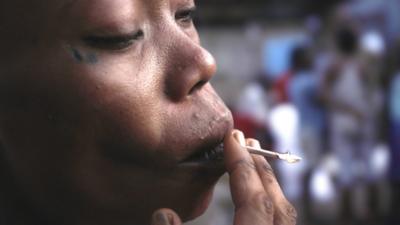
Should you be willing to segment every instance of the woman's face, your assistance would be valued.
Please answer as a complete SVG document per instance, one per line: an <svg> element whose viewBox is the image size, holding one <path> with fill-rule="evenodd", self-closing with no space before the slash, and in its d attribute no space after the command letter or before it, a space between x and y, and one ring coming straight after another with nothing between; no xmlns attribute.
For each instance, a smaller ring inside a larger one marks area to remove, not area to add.
<svg viewBox="0 0 400 225"><path fill-rule="evenodd" d="M15 21L15 30L32 31L10 41L10 46L1 46L10 52L7 65L3 64L0 100L0 140L13 174L34 205L56 216L63 216L60 211L71 220L126 221L147 222L153 210L163 207L173 208L185 219L193 218L203 212L207 206L214 184L224 171L222 161L211 152L207 158L205 152L216 148L232 125L231 114L208 82L215 72L215 63L213 57L199 45L199 38L191 19L194 8L193 0L74 0L54 1L48 0L29 11L34 17L25 21Z"/></svg>

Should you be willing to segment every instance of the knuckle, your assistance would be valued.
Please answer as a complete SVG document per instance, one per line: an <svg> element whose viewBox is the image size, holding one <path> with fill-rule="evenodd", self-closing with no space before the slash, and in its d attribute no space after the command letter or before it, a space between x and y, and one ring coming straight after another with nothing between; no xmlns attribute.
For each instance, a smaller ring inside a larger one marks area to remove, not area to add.
<svg viewBox="0 0 400 225"><path fill-rule="evenodd" d="M296 210L293 206L293 205L289 203L286 209L286 214L289 220L290 224L296 224L297 219L298 215Z"/></svg>
<svg viewBox="0 0 400 225"><path fill-rule="evenodd" d="M267 214L268 215L273 215L275 210L274 204L272 200L265 192L261 192L254 195L252 199L250 199L250 204L256 209L262 209L263 213Z"/></svg>
<svg viewBox="0 0 400 225"><path fill-rule="evenodd" d="M265 160L258 162L258 170L261 171L262 179L268 183L272 183L275 178L276 180L274 172L270 164Z"/></svg>
<svg viewBox="0 0 400 225"><path fill-rule="evenodd" d="M265 160L264 160L262 164L262 168L264 172L265 172L269 175L274 177L274 175L275 177L274 172L270 164Z"/></svg>
<svg viewBox="0 0 400 225"><path fill-rule="evenodd" d="M239 177L239 179L248 180L248 179L251 174L255 169L255 167L254 163L244 160L240 160L234 163L231 171L227 171L232 175L234 175Z"/></svg>
<svg viewBox="0 0 400 225"><path fill-rule="evenodd" d="M282 220L286 222L283 224L288 224L292 225L296 224L297 219L298 215L296 210L292 204L286 201L281 208L280 213L279 213Z"/></svg>

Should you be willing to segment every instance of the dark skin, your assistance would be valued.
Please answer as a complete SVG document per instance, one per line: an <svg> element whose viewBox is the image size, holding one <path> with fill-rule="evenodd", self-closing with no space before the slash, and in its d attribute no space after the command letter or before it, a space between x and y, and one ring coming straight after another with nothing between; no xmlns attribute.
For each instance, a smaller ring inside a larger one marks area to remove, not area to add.
<svg viewBox="0 0 400 225"><path fill-rule="evenodd" d="M214 74L216 68L214 58L201 46L190 16L195 2L187 0L62 0L22 1L1 2L2 29L0 85L0 134L2 169L5 184L2 188L2 203L8 224L150 224L175 224L195 218L205 211L211 198L214 185L226 170L230 173L232 195L236 208L235 224L295 224L295 212L283 195L267 161L260 157L251 157L234 139L244 141L243 135L237 131L232 134L232 118L229 111L208 82ZM225 140L224 160L195 161L188 159L195 154L209 151ZM256 140L247 140L249 145L258 145Z"/></svg>

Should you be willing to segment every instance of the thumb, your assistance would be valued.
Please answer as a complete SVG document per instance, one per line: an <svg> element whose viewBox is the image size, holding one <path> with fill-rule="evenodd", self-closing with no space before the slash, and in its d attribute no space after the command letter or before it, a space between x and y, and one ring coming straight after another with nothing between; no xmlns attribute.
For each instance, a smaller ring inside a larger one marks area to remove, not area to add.
<svg viewBox="0 0 400 225"><path fill-rule="evenodd" d="M181 219L180 218L173 210L163 208L165 209L160 209L154 212L152 216L151 225L182 225Z"/></svg>

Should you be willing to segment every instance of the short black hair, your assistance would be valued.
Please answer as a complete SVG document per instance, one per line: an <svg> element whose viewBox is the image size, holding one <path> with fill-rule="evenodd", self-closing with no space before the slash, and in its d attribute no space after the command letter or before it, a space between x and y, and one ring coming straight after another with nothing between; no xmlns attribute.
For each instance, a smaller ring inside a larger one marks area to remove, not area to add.
<svg viewBox="0 0 400 225"><path fill-rule="evenodd" d="M290 60L291 68L294 70L308 69L311 65L311 53L310 49L307 46L301 45L294 47L291 53Z"/></svg>
<svg viewBox="0 0 400 225"><path fill-rule="evenodd" d="M342 26L336 30L335 37L336 46L340 52L349 55L354 53L358 50L359 44L358 36L355 30L348 26Z"/></svg>

